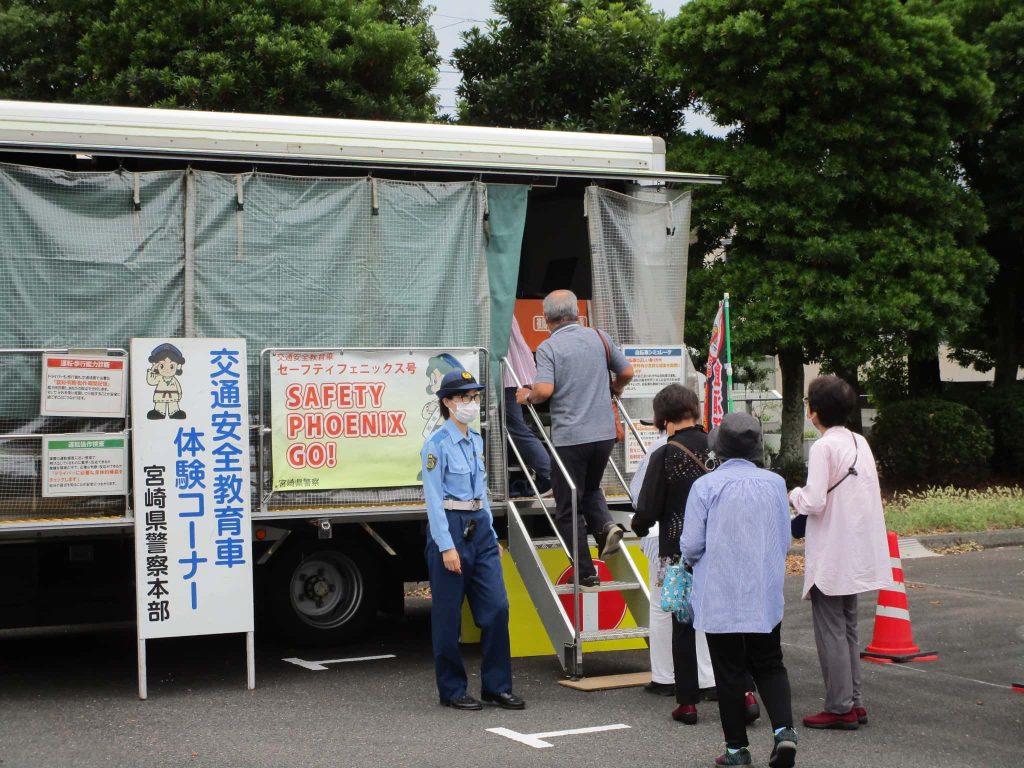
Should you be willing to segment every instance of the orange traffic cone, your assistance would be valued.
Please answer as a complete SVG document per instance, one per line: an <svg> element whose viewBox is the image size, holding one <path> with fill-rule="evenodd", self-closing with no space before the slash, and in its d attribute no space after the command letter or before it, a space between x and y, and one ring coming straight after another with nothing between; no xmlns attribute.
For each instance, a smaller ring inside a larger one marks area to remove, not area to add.
<svg viewBox="0 0 1024 768"><path fill-rule="evenodd" d="M861 654L862 659L879 663L896 663L933 661L938 659L938 653L922 651L913 641L908 602L899 551L898 538L894 532L888 532L888 539L894 587L879 591L872 643Z"/></svg>

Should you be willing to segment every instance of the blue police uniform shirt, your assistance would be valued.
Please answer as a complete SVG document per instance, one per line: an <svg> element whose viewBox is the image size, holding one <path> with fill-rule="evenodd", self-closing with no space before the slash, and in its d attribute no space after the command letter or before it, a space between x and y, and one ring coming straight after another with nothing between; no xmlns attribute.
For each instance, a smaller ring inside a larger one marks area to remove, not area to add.
<svg viewBox="0 0 1024 768"><path fill-rule="evenodd" d="M472 429L465 436L450 418L443 426L427 438L421 451L422 479L431 536L442 552L455 546L450 534L447 515L443 505L445 499L468 501L475 499L482 499L482 510L487 514L487 525L493 530L493 518L488 501L486 478L483 460L483 440L479 433Z"/></svg>

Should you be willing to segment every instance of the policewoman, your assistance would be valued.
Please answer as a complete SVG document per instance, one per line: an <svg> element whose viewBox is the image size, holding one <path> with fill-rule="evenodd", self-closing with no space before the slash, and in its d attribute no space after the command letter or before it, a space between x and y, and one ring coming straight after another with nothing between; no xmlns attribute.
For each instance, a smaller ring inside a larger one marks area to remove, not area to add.
<svg viewBox="0 0 1024 768"><path fill-rule="evenodd" d="M460 369L445 374L437 393L443 426L427 438L421 453L423 483L430 529L425 550L432 595L432 636L437 686L441 705L463 710L480 710L482 703L468 693L466 675L459 648L463 599L467 596L475 623L482 630L481 659L482 699L506 709L523 709L526 703L513 693L508 625L509 608L500 561L501 555L488 500L483 458L483 442L479 433L468 426L479 418L482 387L470 373Z"/></svg>

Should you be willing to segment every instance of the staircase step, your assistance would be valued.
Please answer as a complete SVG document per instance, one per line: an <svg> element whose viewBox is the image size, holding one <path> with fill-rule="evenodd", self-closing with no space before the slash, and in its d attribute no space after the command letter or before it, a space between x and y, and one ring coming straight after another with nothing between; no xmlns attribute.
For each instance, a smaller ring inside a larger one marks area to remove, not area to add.
<svg viewBox="0 0 1024 768"><path fill-rule="evenodd" d="M561 545L557 537L539 537L532 539L535 548L539 550L544 549L561 549Z"/></svg>
<svg viewBox="0 0 1024 768"><path fill-rule="evenodd" d="M581 641L586 642L614 640L623 640L630 639L645 638L649 636L649 630L646 626L620 629L585 631L580 633Z"/></svg>
<svg viewBox="0 0 1024 768"><path fill-rule="evenodd" d="M601 592L635 590L640 588L640 584L632 581L610 581L606 582L602 582L599 588L582 590L581 593ZM570 584L556 585L553 590L558 594L572 594L574 585Z"/></svg>
<svg viewBox="0 0 1024 768"><path fill-rule="evenodd" d="M535 549L561 549L560 541L555 537L539 537L532 539ZM622 538L623 544L630 545L635 544L640 540L631 536ZM588 544L594 545L593 539L588 537Z"/></svg>

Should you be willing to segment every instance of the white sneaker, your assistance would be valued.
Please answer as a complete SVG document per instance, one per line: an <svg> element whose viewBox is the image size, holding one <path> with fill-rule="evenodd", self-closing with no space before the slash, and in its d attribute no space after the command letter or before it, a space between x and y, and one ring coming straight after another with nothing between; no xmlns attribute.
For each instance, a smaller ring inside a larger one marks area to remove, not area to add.
<svg viewBox="0 0 1024 768"><path fill-rule="evenodd" d="M615 523L609 523L605 530L607 531L604 544L600 552L600 557L604 558L616 553L620 550L620 543L623 536L623 529Z"/></svg>

